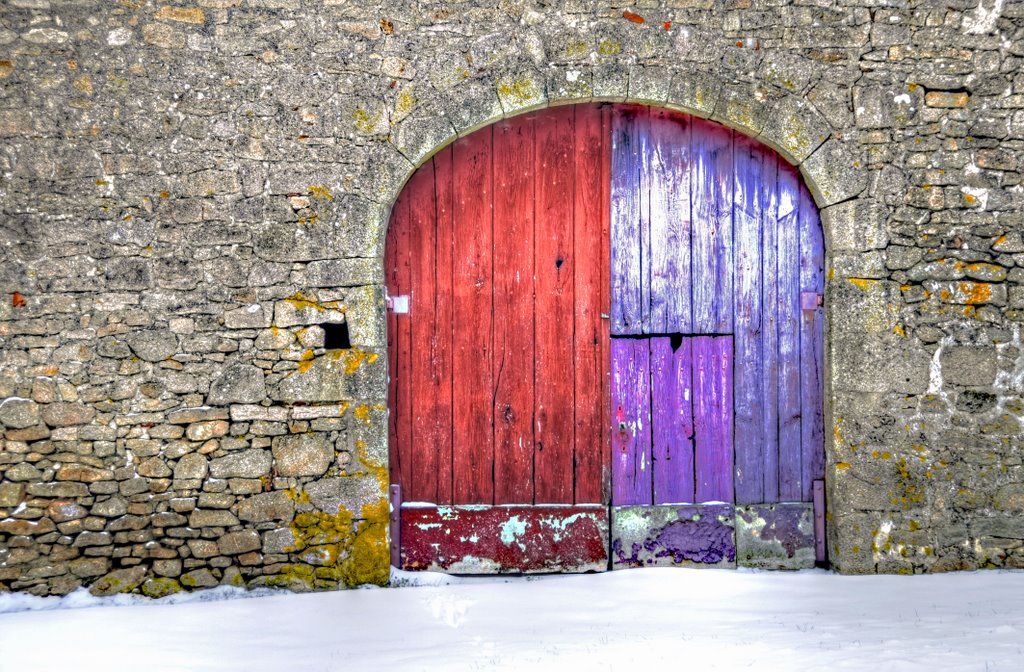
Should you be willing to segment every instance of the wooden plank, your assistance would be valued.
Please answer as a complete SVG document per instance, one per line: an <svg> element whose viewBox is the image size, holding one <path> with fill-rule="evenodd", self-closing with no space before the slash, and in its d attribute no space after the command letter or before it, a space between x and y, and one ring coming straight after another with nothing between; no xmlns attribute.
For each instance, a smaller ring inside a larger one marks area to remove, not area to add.
<svg viewBox="0 0 1024 672"><path fill-rule="evenodd" d="M732 336L711 337L699 336L693 338L694 412L695 436L695 497L698 502L732 502L734 493L733 481L732 378Z"/></svg>
<svg viewBox="0 0 1024 672"><path fill-rule="evenodd" d="M389 437L390 481L408 487L412 480L412 458L409 448L411 444L411 385L410 368L412 363L409 315L398 315L388 312L389 364L390 377L389 388ZM393 206L386 244L386 278L388 293L392 296L409 294L411 277L409 251L409 197L404 191Z"/></svg>
<svg viewBox="0 0 1024 672"><path fill-rule="evenodd" d="M525 504L534 502L533 445L534 379L532 373L534 361L534 174L534 115L524 115L495 124L494 129L494 322L494 398L495 504Z"/></svg>
<svg viewBox="0 0 1024 672"><path fill-rule="evenodd" d="M693 503L694 499L694 471L691 360L691 339L681 338L674 345L672 337L655 337L650 340L652 455L653 504Z"/></svg>
<svg viewBox="0 0 1024 672"><path fill-rule="evenodd" d="M779 388L779 501L802 501L802 468L800 380L800 296L799 220L800 179L796 169L786 164L779 165L778 265L777 269L778 287Z"/></svg>
<svg viewBox="0 0 1024 672"><path fill-rule="evenodd" d="M435 197L435 178L433 162L429 161L417 171L403 191L409 205L408 225L410 284L410 313L399 318L409 323L411 365L403 377L411 388L411 439L405 450L412 458L411 480L405 484L405 496L414 501L437 501L438 479L438 446L433 443L440 404L451 408L451 398L440 399L442 372L435 357L433 336L438 328L436 309L436 245L437 215Z"/></svg>
<svg viewBox="0 0 1024 672"><path fill-rule="evenodd" d="M436 272L435 281L436 299L434 303L436 329L432 337L433 366L438 376L436 383L437 413L432 441L437 447L437 503L450 504L453 498L453 323L454 218L454 148L450 145L433 157L435 177L435 194L437 230Z"/></svg>
<svg viewBox="0 0 1024 672"><path fill-rule="evenodd" d="M651 426L649 358L648 339L611 339L611 355L612 377L611 392L612 426L611 448L612 452L612 505L652 504L651 454Z"/></svg>
<svg viewBox="0 0 1024 672"><path fill-rule="evenodd" d="M650 232L649 257L650 301L648 333L690 333L692 329L690 254L691 237L690 188L690 116L661 109L652 109L650 113L648 150L644 157L641 184L649 188L649 228Z"/></svg>
<svg viewBox="0 0 1024 672"><path fill-rule="evenodd" d="M694 119L691 137L694 170L692 175L691 206L693 211L692 274L696 280L693 284L693 332L703 334L732 333L733 281L732 267L732 131L720 125L702 120Z"/></svg>
<svg viewBox="0 0 1024 672"><path fill-rule="evenodd" d="M602 135L605 144L600 162L602 191L601 202L601 221L602 225L600 267L602 272L601 287L601 317L603 321L601 346L602 376L601 407L602 411L601 458L602 465L601 486L601 502L608 504L611 500L612 461L611 442L611 345L610 341L611 313L611 263L610 258L611 236L612 115L613 109L612 105L601 104Z"/></svg>
<svg viewBox="0 0 1024 672"><path fill-rule="evenodd" d="M643 109L635 106L615 106L612 113L611 198L610 262L611 266L611 335L643 334L641 282L641 241L642 205L639 193L639 181L641 166L639 120L643 118Z"/></svg>
<svg viewBox="0 0 1024 672"><path fill-rule="evenodd" d="M454 146L453 195L454 212L453 321L453 441L454 449L453 472L453 502L463 504L484 504L493 502L492 345L492 127L457 140Z"/></svg>
<svg viewBox="0 0 1024 672"><path fill-rule="evenodd" d="M736 359L735 364L735 401L736 499L738 504L764 503L764 452L765 448L763 379L761 346L762 304L761 230L766 216L766 191L774 188L776 178L773 158L754 140L738 134L735 139L734 162L734 260L735 284L734 307Z"/></svg>
<svg viewBox="0 0 1024 672"><path fill-rule="evenodd" d="M778 160L775 156L774 167L775 182L764 192L766 196L761 232L762 311L760 337L761 366L763 461L763 503L779 502L778 401L779 397L778 302L779 292L778 269L778 216L779 202L778 179ZM765 180L771 180L771 175L766 175Z"/></svg>
<svg viewBox="0 0 1024 672"><path fill-rule="evenodd" d="M597 105L580 105L575 107L574 204L574 272L575 322L573 356L575 360L574 485L574 503L599 503L604 501L602 494L602 474L607 456L603 433L605 408L602 402L606 372L605 357L607 351L608 321L602 318L602 302L606 273L603 252L606 248L607 208L604 202L607 176L600 169L604 164L607 151L606 130L602 122L602 111Z"/></svg>
<svg viewBox="0 0 1024 672"><path fill-rule="evenodd" d="M609 529L607 508L602 506L406 506L401 509L403 543L401 560L403 569L440 571L461 574L479 574L606 571L608 564L608 547Z"/></svg>
<svg viewBox="0 0 1024 672"><path fill-rule="evenodd" d="M812 310L802 310L800 334L801 408L801 438L802 448L801 489L802 501L812 501L814 481L824 478L823 357L823 308ZM802 291L824 294L824 262L823 235L816 206L806 186L801 183L800 196L800 284Z"/></svg>
<svg viewBox="0 0 1024 672"><path fill-rule="evenodd" d="M535 171L535 321L535 419L534 466L536 503L570 503L573 497L574 362L573 357L574 307L574 271L576 263L573 252L574 126L573 109L567 105L548 109L538 114L535 123L536 150Z"/></svg>

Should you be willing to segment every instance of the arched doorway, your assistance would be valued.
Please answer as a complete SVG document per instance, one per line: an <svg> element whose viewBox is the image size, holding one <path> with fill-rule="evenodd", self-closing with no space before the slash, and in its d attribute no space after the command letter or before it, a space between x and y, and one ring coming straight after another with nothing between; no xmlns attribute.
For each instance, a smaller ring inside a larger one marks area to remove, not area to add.
<svg viewBox="0 0 1024 672"><path fill-rule="evenodd" d="M589 104L544 109L487 126L441 150L415 173L394 207L386 245L389 321L391 482L402 485L402 565L464 572L584 570L651 564L805 564L815 543L811 522L814 481L822 479L822 243L816 208L796 171L770 149L723 126L675 112L632 105Z"/></svg>

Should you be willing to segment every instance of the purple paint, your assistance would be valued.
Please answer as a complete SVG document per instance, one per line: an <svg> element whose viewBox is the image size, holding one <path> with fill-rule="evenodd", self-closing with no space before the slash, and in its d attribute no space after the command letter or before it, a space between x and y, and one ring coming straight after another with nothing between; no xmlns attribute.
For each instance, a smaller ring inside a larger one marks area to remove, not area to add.
<svg viewBox="0 0 1024 672"><path fill-rule="evenodd" d="M649 189L648 227L649 231L649 257L645 257L645 268L650 268L650 307L647 333L692 333L690 253L691 239L691 214L690 117L662 109L651 109L647 131L648 135L646 160L642 161L641 189Z"/></svg>
<svg viewBox="0 0 1024 672"><path fill-rule="evenodd" d="M695 498L697 502L732 502L734 497L733 476L733 459L732 338L728 336L711 337L700 336L693 338L693 369L695 444Z"/></svg>
<svg viewBox="0 0 1024 672"><path fill-rule="evenodd" d="M642 290L641 269L641 220L643 216L639 183L641 159L639 152L640 119L646 118L646 109L637 107L617 106L613 110L612 130L610 235L611 239L610 255L612 292L611 297L610 329L612 335L642 334L641 294Z"/></svg>
<svg viewBox="0 0 1024 672"><path fill-rule="evenodd" d="M648 339L611 339L612 382L611 386L612 482L612 504L617 505L652 504L651 456L651 407L649 355Z"/></svg>
<svg viewBox="0 0 1024 672"><path fill-rule="evenodd" d="M669 564L722 565L735 563L736 551L733 526L734 514L732 507L727 505L709 506L632 508L612 510L612 539L611 553L613 567L663 566Z"/></svg>
<svg viewBox="0 0 1024 672"><path fill-rule="evenodd" d="M779 364L778 431L779 501L803 501L801 423L801 363L800 340L801 312L800 305L799 241L800 178L794 167L780 164L779 173L778 259L778 330Z"/></svg>
<svg viewBox="0 0 1024 672"><path fill-rule="evenodd" d="M651 356L650 363L651 368L653 487L653 504L694 502L693 432L691 362L691 338L681 338L673 351L672 338L660 337L650 339Z"/></svg>
<svg viewBox="0 0 1024 672"><path fill-rule="evenodd" d="M824 478L823 358L823 309L801 310L800 341L801 359L800 363L801 379L801 501L811 501L814 480ZM824 290L824 274L822 254L823 244L823 235L817 211L807 187L801 184L800 201L800 286L802 291L821 295Z"/></svg>
<svg viewBox="0 0 1024 672"><path fill-rule="evenodd" d="M716 333L731 333L733 328L732 218L733 214L732 188L733 134L730 129L708 121L695 119L692 128L692 147L694 171L692 177L691 205L693 213L693 241L691 253L692 258L694 331L701 334Z"/></svg>

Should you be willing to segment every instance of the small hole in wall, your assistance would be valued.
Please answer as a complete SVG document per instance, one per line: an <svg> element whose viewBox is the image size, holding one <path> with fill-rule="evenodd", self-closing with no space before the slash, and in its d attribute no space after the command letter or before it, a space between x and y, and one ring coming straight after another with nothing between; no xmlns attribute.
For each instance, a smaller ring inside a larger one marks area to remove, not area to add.
<svg viewBox="0 0 1024 672"><path fill-rule="evenodd" d="M325 336L324 345L325 349L351 349L351 343L347 323L326 323L320 325L324 332Z"/></svg>

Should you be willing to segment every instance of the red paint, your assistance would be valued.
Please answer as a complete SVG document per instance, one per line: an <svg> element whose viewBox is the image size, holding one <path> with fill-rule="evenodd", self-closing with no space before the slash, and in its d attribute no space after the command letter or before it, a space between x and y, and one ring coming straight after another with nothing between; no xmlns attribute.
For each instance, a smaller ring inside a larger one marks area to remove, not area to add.
<svg viewBox="0 0 1024 672"><path fill-rule="evenodd" d="M596 503L606 500L608 438L605 428L608 375L608 299L608 108L604 105L551 108L498 123L454 142L416 172L394 206L385 259L389 295L409 295L410 313L388 317L391 382L389 391L392 480L402 485L406 500L469 504Z"/></svg>
<svg viewBox="0 0 1024 672"><path fill-rule="evenodd" d="M493 469L494 464L492 419L493 385L492 341L493 337L493 275L492 126L457 141L453 147L454 238L453 267L453 503L492 503L494 494Z"/></svg>
<svg viewBox="0 0 1024 672"><path fill-rule="evenodd" d="M535 503L570 503L573 498L573 452L574 362L573 343L574 321L574 271L576 264L574 245L574 108L567 106L548 109L536 126L537 147L544 149L535 153L534 172L536 177L534 274L536 283L534 308L537 319L532 320L536 343L534 370L535 393L534 456Z"/></svg>
<svg viewBox="0 0 1024 672"><path fill-rule="evenodd" d="M608 562L608 509L602 506L466 506L437 507L402 507L402 569L448 571L461 574L524 573L563 571L604 571Z"/></svg>
<svg viewBox="0 0 1024 672"><path fill-rule="evenodd" d="M608 350L608 321L601 316L607 314L608 274L608 136L605 118L607 108L595 106L576 106L575 111L575 179L573 216L575 261L574 267L575 327L573 335L573 351L576 400L600 400L607 394ZM604 473L607 466L606 403L575 403L573 461L575 477L574 503L593 503L607 501L603 487Z"/></svg>
<svg viewBox="0 0 1024 672"><path fill-rule="evenodd" d="M645 19L640 15L635 13L628 10L624 10L622 16L626 19L632 22L637 24L641 24L645 23Z"/></svg>
<svg viewBox="0 0 1024 672"><path fill-rule="evenodd" d="M494 126L495 212L494 245L503 257L499 269L504 266L516 272L495 273L494 299L495 329L494 338L495 354L492 368L494 372L495 504L533 502L533 429L534 377L532 373L535 357L533 328L506 328L507 325L532 325L534 310L534 154L535 150L534 115L524 115L500 122Z"/></svg>

